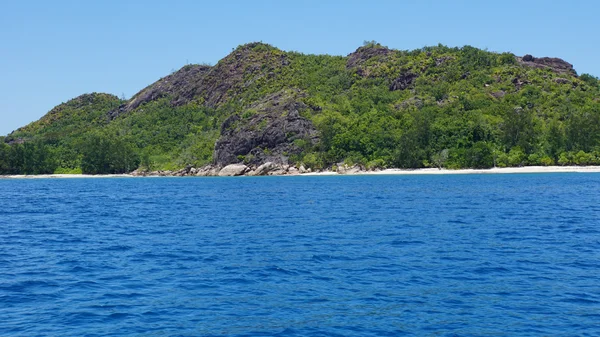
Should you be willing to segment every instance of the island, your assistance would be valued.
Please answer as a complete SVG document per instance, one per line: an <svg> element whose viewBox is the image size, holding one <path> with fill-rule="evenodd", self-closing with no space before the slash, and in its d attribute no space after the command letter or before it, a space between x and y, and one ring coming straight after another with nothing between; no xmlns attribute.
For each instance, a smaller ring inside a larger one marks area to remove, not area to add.
<svg viewBox="0 0 600 337"><path fill-rule="evenodd" d="M281 50L265 43L251 43L239 46L215 65L189 64L143 89L129 99L103 93L84 94L57 106L38 120L0 138L0 175L80 174L186 175L203 176L236 175L279 175L322 172L356 173L398 169L450 170L553 166L600 165L600 80L589 74L578 75L571 64L558 58L492 52L468 46L461 47L433 46L410 51L390 49L374 41L367 41L348 56L313 55Z"/></svg>

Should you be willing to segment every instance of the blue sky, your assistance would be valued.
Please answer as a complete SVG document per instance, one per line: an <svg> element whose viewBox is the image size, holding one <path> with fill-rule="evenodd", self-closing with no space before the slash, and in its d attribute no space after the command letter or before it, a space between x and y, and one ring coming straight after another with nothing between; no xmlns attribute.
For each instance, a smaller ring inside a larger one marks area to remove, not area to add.
<svg viewBox="0 0 600 337"><path fill-rule="evenodd" d="M600 1L515 1L511 0L495 1L476 0L470 1L399 0L393 1L313 0L291 1L193 1L114 0L94 1L52 1L2 0L0 7L0 135L4 135L19 127L38 119L55 106L81 94L91 92L105 92L128 97L160 78L188 63L215 63L238 45L254 41L263 41L284 50L337 55L346 55L362 45L364 40L375 40L394 49L413 49L440 43L450 46L470 45L492 51L559 57L573 64L578 72L600 76L600 21L596 18L600 10Z"/></svg>

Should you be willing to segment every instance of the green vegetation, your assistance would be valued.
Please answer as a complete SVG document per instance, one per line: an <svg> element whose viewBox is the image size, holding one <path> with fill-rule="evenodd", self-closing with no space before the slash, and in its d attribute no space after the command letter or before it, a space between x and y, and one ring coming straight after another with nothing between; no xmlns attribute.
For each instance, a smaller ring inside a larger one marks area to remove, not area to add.
<svg viewBox="0 0 600 337"><path fill-rule="evenodd" d="M509 53L494 53L472 47L452 48L441 45L410 51L391 50L373 41L366 41L362 47L347 57L286 52L260 42L238 47L233 53L208 70L205 78L185 81L183 89L172 89L178 82L172 79L169 91L160 92L160 86L156 86L156 94L132 110L112 116L109 112L116 111L128 102L107 94L86 94L58 106L39 120L20 129L0 140L0 174L85 173L124 173L139 168L144 170L175 169L189 165L201 166L212 162L214 145L221 134L221 125L231 115L240 114L242 123L258 112L250 106L263 98L284 90L300 90L298 100L309 107L299 113L313 122L319 132L319 141L315 144L299 139L295 143L303 152L289 159L315 169L327 168L342 162L373 168L399 167L480 168L532 165L600 165L600 79L586 73L578 77L574 73L550 67L528 67ZM247 160L248 155L241 155L240 161ZM185 68L189 75L192 66Z"/></svg>

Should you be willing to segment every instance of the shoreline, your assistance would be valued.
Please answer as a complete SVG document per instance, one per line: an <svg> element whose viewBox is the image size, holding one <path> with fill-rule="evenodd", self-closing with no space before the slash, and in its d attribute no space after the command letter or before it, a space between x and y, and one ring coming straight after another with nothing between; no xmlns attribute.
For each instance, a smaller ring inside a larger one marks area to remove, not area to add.
<svg viewBox="0 0 600 337"><path fill-rule="evenodd" d="M529 174L550 173L600 173L600 166L527 166L523 167L496 168L484 169L459 169L455 170L431 168L411 169L387 169L375 171L368 171L358 170L341 173L333 171L325 171L306 173L290 174L272 175L275 176L338 176L361 175L444 175L477 174L520 174L525 173ZM47 175L0 175L0 179L55 179L98 178L128 178L151 177L161 177L159 176L144 176L129 174L88 175L84 174L49 174ZM173 176L162 176L165 177L175 177Z"/></svg>

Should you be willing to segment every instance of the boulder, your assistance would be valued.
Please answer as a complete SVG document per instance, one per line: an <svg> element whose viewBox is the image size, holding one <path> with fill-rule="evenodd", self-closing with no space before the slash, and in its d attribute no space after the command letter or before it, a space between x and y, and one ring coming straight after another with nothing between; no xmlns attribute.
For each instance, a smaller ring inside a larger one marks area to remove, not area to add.
<svg viewBox="0 0 600 337"><path fill-rule="evenodd" d="M219 168L211 165L208 165L198 169L197 170L195 174L197 176L217 176L220 170Z"/></svg>
<svg viewBox="0 0 600 337"><path fill-rule="evenodd" d="M248 175L255 176L260 176L267 175L269 172L280 168L280 167L272 162L266 162L258 167Z"/></svg>
<svg viewBox="0 0 600 337"><path fill-rule="evenodd" d="M532 83L527 80L523 79L519 76L513 78L511 82L512 82L517 90L519 90L525 85L531 84Z"/></svg>
<svg viewBox="0 0 600 337"><path fill-rule="evenodd" d="M338 165L337 167L337 171L335 171L339 174L357 174L363 172L364 170L361 166L357 165L349 166L345 164L341 165Z"/></svg>
<svg viewBox="0 0 600 337"><path fill-rule="evenodd" d="M267 174L270 176L277 176L286 175L287 173L288 172L281 168L278 168L278 169L271 171Z"/></svg>
<svg viewBox="0 0 600 337"><path fill-rule="evenodd" d="M146 176L147 174L147 172L143 170L141 170L137 169L139 170L135 170L129 174L132 176Z"/></svg>
<svg viewBox="0 0 600 337"><path fill-rule="evenodd" d="M219 171L218 176L238 176L242 175L248 171L249 169L246 165L242 164L231 164L226 166Z"/></svg>

